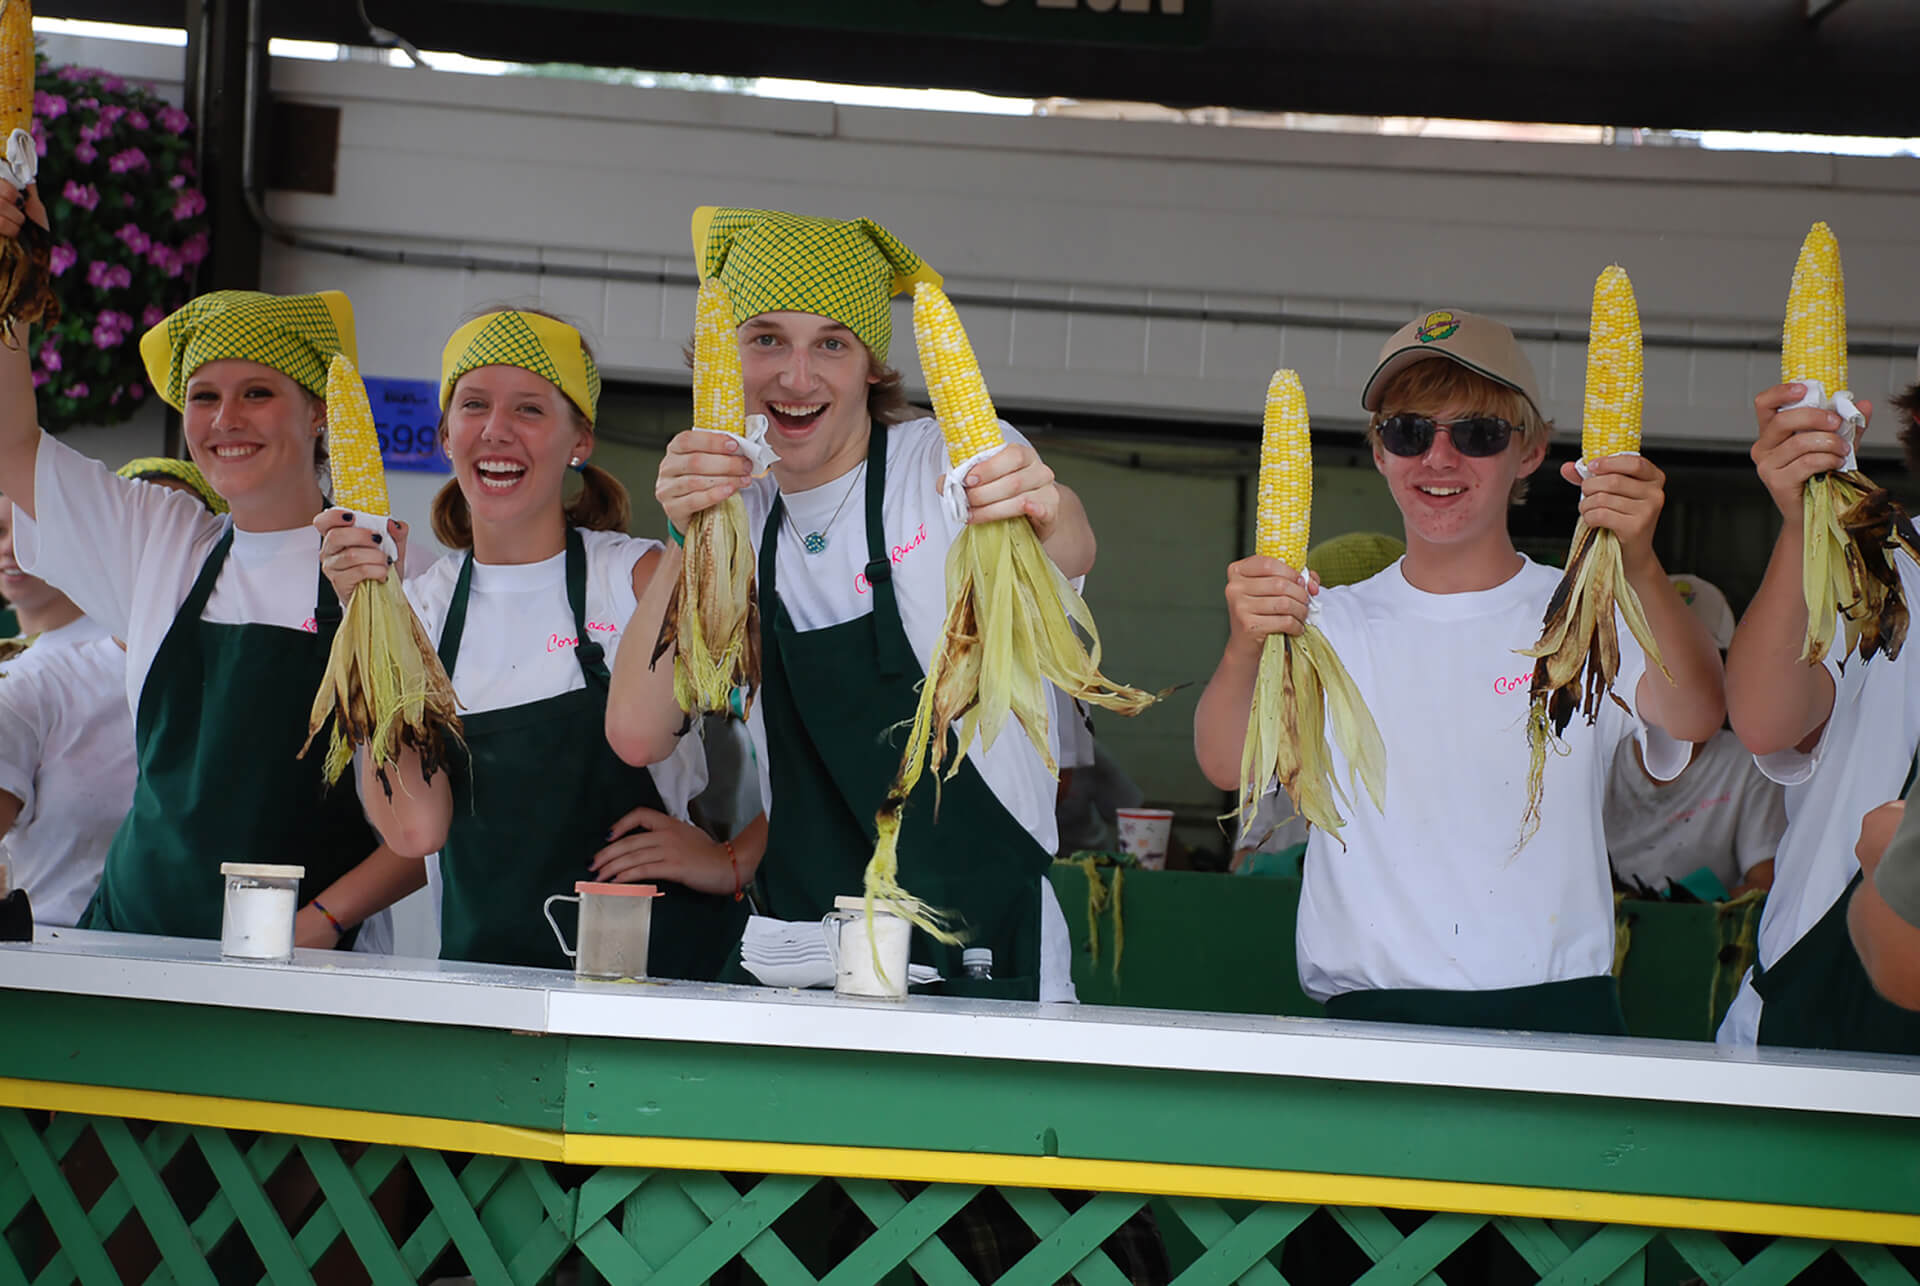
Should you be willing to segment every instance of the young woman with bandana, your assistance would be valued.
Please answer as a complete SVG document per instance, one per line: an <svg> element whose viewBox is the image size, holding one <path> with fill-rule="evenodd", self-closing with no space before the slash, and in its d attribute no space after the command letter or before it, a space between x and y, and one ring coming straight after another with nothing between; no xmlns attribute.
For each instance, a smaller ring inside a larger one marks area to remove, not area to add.
<svg viewBox="0 0 1920 1286"><path fill-rule="evenodd" d="M434 534L456 551L406 583L409 600L441 656L463 708L466 748L449 753L449 773L388 794L363 765L361 789L376 827L403 853L439 852L442 958L563 968L569 965L542 914L544 900L582 881L659 883L647 968L652 976L703 979L716 976L744 924L742 863L750 870L764 839L764 820L729 842L716 842L685 820L688 802L706 782L699 738L664 733L647 768L625 764L610 750L605 733L608 680L640 598L659 577L661 542L627 536L628 496L617 479L590 464L601 381L592 353L575 328L543 313L512 309L485 313L460 326L444 347L441 377L442 431L454 474L433 505ZM387 546L334 509L315 522L326 533L324 565L343 599L362 580L388 574ZM571 500L564 497L575 471L583 484ZM404 527L394 523L392 544L404 541ZM651 634L630 649L646 655Z"/></svg>
<svg viewBox="0 0 1920 1286"><path fill-rule="evenodd" d="M294 297L227 290L196 298L146 333L139 348L157 394L182 413L184 438L194 462L232 511L217 517L196 497L122 478L38 429L27 346L0 349L0 487L15 507L15 550L22 568L58 587L127 647L125 689L132 712L139 774L131 809L108 850L100 885L80 922L83 927L206 938L220 933L223 888L219 862L234 859L303 865L301 935L329 922L324 898L379 845L350 787L323 791L319 756L297 757L341 608L319 569L319 541L309 524L324 507L325 364L334 353L355 353L352 308L339 292ZM0 182L0 236L17 233L24 217L46 218L36 196L17 208L13 189Z"/></svg>

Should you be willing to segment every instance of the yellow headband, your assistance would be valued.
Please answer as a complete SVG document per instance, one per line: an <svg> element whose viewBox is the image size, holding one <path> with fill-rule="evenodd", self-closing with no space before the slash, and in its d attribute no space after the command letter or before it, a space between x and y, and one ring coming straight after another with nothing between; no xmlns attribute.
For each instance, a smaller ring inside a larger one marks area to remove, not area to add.
<svg viewBox="0 0 1920 1286"><path fill-rule="evenodd" d="M187 484L202 500L211 512L217 515L229 512L228 503L215 491L195 465L189 461L167 457L148 457L131 460L116 471L120 477L132 480L149 480L162 477L176 479Z"/></svg>
<svg viewBox="0 0 1920 1286"><path fill-rule="evenodd" d="M736 324L767 312L792 311L824 316L845 325L870 349L877 363L886 364L892 334L890 298L923 282L939 285L942 277L882 226L867 219L840 221L781 212L738 208L702 207L693 215L693 246L703 277L718 277L731 296Z"/></svg>
<svg viewBox="0 0 1920 1286"><path fill-rule="evenodd" d="M555 385L585 416L590 425L597 421L597 404L601 389L601 376L576 327L539 313L506 310L478 316L455 331L443 349L441 372L440 405L444 413L457 380L468 371L488 365L506 365L528 370Z"/></svg>
<svg viewBox="0 0 1920 1286"><path fill-rule="evenodd" d="M195 371L210 362L233 359L247 360L281 371L317 397L325 397L327 363L336 352L357 360L354 314L348 298L336 290L304 295L279 296L250 291L219 291L197 297L148 330L140 341L140 354L154 389L171 407L184 410L185 385Z"/></svg>

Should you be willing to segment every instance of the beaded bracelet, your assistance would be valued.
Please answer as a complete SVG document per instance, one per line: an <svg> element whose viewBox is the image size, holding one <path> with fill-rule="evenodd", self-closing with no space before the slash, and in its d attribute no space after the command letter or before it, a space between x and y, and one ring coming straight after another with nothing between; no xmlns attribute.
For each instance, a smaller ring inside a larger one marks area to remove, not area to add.
<svg viewBox="0 0 1920 1286"><path fill-rule="evenodd" d="M318 910L329 923L338 937L344 937L347 930L337 917L317 899L312 899L308 905L314 909Z"/></svg>

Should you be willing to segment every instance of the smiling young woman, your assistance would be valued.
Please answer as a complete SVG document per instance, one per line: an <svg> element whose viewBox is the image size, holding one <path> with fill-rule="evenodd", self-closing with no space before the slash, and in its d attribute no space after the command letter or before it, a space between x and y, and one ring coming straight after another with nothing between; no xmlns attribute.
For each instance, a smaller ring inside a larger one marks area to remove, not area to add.
<svg viewBox="0 0 1920 1286"><path fill-rule="evenodd" d="M719 972L745 921L745 904L734 897L760 853L764 821L727 841L713 839L687 821L688 804L705 784L705 756L698 736L675 737L680 721L658 731L648 763L631 767L610 750L605 732L609 670L644 598L657 632L663 590L678 573L659 542L627 535L628 494L615 478L591 464L601 379L590 348L572 325L530 309L485 312L459 327L444 348L441 374L442 434L454 472L433 503L434 534L456 551L406 583L408 597L451 678L463 709L466 746L427 787L386 793L363 765L361 790L376 826L404 852L423 855L436 849L442 958L566 968L568 963L542 916L545 899L583 881L659 884L647 966L652 976L709 980ZM328 572L342 597L363 579L388 575L386 550L336 510L322 516ZM671 666L659 667L671 703Z"/></svg>
<svg viewBox="0 0 1920 1286"><path fill-rule="evenodd" d="M219 861L239 859L304 865L303 897L328 897L379 845L351 790L323 791L319 758L298 759L307 714L339 619L339 604L319 572L319 542L309 523L324 504L318 465L324 454L326 362L334 353L354 353L353 313L346 296L218 292L195 299L147 332L139 347L157 393L182 413L194 461L231 504L231 516L217 516L192 495L125 479L39 431L26 351L0 350L0 488L15 502L15 548L22 568L60 588L96 622L126 643L125 693L133 713L139 772L131 810L113 840L98 890L80 923L88 927L192 937L219 936L222 895ZM0 235L14 235L25 217L45 220L36 197L19 210L11 188L0 182ZM331 921L310 905L300 913L302 942L334 942Z"/></svg>

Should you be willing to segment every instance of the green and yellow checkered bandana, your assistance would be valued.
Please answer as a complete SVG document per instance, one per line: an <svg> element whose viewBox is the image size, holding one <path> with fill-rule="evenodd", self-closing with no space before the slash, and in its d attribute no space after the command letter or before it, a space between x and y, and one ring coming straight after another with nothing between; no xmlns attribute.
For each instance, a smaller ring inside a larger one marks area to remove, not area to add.
<svg viewBox="0 0 1920 1286"><path fill-rule="evenodd" d="M339 352L358 362L352 303L341 292L280 296L250 291L218 291L197 297L146 332L140 342L140 353L153 387L169 405L182 410L186 383L193 373L210 362L232 359L249 360L280 371L317 396L325 397L328 361Z"/></svg>
<svg viewBox="0 0 1920 1286"><path fill-rule="evenodd" d="M1347 533L1328 538L1307 551L1304 559L1307 569L1313 571L1325 587L1355 584L1368 579L1389 567L1407 552L1404 542L1384 533L1363 531Z"/></svg>
<svg viewBox="0 0 1920 1286"><path fill-rule="evenodd" d="M506 310L478 316L455 331L443 349L440 397L441 410L446 411L456 381L467 372L483 366L506 365L528 370L555 385L585 416L589 424L596 423L601 376L576 327L540 313Z"/></svg>
<svg viewBox="0 0 1920 1286"><path fill-rule="evenodd" d="M116 471L120 477L132 480L176 479L187 484L202 500L215 515L228 513L228 503L212 487L196 466L189 461L167 457L148 457L131 460Z"/></svg>
<svg viewBox="0 0 1920 1286"><path fill-rule="evenodd" d="M737 323L768 312L787 311L815 314L842 323L866 344L879 364L886 363L892 334L890 298L924 281L939 285L942 277L882 226L867 219L839 221L781 212L704 206L695 212L692 229L694 247L703 277L718 277L731 296Z"/></svg>

